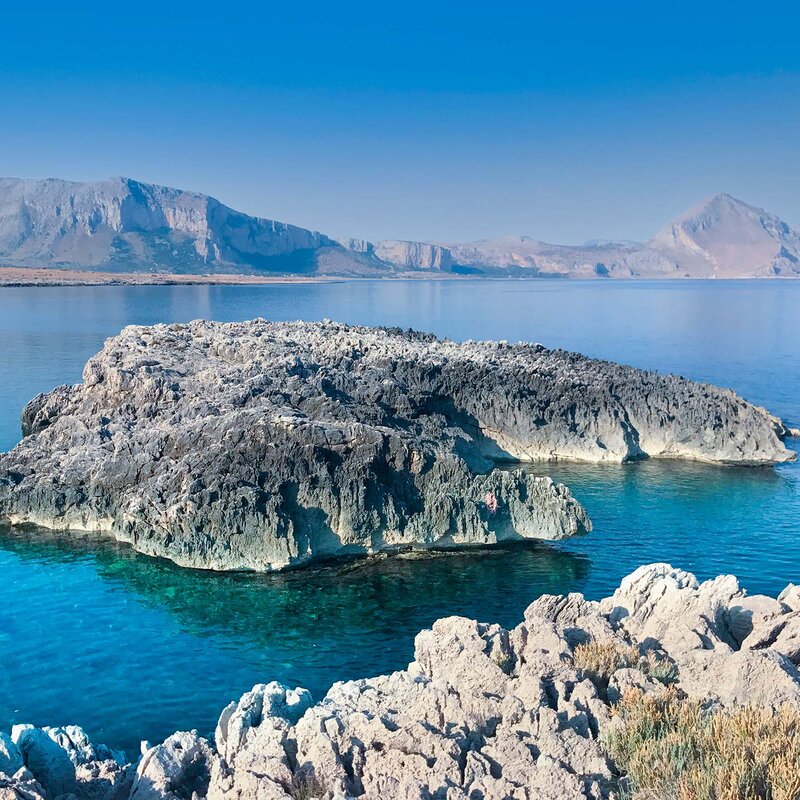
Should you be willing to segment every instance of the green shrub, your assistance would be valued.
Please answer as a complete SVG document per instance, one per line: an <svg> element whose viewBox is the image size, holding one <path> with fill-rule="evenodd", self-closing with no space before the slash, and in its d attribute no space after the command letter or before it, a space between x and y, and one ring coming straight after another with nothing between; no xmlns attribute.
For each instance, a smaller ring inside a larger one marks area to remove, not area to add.
<svg viewBox="0 0 800 800"><path fill-rule="evenodd" d="M678 670L676 665L667 659L660 656L655 651L648 651L638 667L653 678L666 686L673 684L678 679Z"/></svg>

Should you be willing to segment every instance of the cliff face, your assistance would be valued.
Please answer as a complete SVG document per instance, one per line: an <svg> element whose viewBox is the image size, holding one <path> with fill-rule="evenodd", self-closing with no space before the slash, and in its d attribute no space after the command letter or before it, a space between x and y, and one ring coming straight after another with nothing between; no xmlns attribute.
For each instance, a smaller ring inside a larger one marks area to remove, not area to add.
<svg viewBox="0 0 800 800"><path fill-rule="evenodd" d="M742 704L771 724L770 710L796 719L800 705L800 592L792 584L777 598L746 594L732 575L700 583L692 574L665 564L651 564L626 577L613 595L597 603L577 594L538 597L528 608L514 629L458 617L442 619L417 635L409 668L389 675L338 683L316 705L307 690L271 683L259 684L223 710L212 735L177 732L155 747L143 742L139 763L126 764L123 755L91 742L79 727L45 728L16 725L9 736L0 731L0 799L42 800L69 793L81 800L176 800L193 797L215 800L351 800L444 798L451 800L611 800L629 789L612 737L625 725L625 699L671 703L674 709L721 716ZM670 752L677 773L700 754L675 745ZM755 748L755 766L767 770L769 757ZM734 752L742 752L740 728Z"/></svg>
<svg viewBox="0 0 800 800"><path fill-rule="evenodd" d="M165 556L183 565L219 569L278 569L322 557L408 548L459 547L525 537L555 539L587 531L588 519L565 487L520 472L497 469L494 462L572 459L615 462L650 456L742 463L772 463L793 457L780 441L781 423L731 392L532 345L451 342L423 334L322 323L274 323L258 320L247 323L212 323L127 328L86 365L83 385L61 388L32 400L23 415L26 438L11 452L0 457L0 515L15 523L30 522L50 527L102 530L148 554Z"/></svg>
<svg viewBox="0 0 800 800"><path fill-rule="evenodd" d="M320 248L337 246L324 235L283 223L243 215L205 195L137 182L129 179L117 178L101 182L81 184L57 180L33 181L5 179L0 182L0 259L12 265L45 266L78 266L107 269L131 268L185 271L242 266L290 271L308 271L314 267L313 253Z"/></svg>
<svg viewBox="0 0 800 800"><path fill-rule="evenodd" d="M385 263L404 270L416 270L449 272L452 267L452 260L450 252L446 247L434 244L400 240L382 240L374 243L362 239L346 238L337 240L343 247L350 251L374 257Z"/></svg>
<svg viewBox="0 0 800 800"><path fill-rule="evenodd" d="M393 240L385 240L374 244L374 253L383 261L408 269L447 272L451 271L452 265L451 252L446 248L438 245L416 242Z"/></svg>

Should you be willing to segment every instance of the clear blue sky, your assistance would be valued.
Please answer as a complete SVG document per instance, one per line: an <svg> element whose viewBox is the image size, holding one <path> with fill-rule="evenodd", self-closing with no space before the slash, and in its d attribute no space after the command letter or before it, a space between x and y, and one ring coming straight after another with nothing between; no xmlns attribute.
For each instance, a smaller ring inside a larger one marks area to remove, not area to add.
<svg viewBox="0 0 800 800"><path fill-rule="evenodd" d="M86 12L67 3L28 3L29 11L3 12L0 54L0 175L86 180L121 175L211 193L235 208L340 235L460 240L510 233L527 233L549 241L578 242L590 238L646 238L678 211L722 190L800 223L800 14L790 3L425 2L379 3L175 3L93 4Z"/></svg>

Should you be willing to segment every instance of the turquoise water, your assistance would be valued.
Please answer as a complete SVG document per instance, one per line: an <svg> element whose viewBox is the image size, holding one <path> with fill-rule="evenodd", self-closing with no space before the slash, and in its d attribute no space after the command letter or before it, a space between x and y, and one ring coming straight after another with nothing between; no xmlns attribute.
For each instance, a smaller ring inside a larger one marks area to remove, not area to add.
<svg viewBox="0 0 800 800"><path fill-rule="evenodd" d="M618 466L552 465L539 469L567 482L592 515L596 530L587 537L555 546L537 545L419 560L388 559L329 566L283 576L220 575L185 571L106 541L0 530L0 730L20 721L81 724L100 740L133 750L141 737L155 740L178 728L211 729L220 708L256 682L276 679L309 687L318 697L334 681L401 668L413 657L413 635L442 614L462 614L513 625L538 593L577 590L598 598L610 591L623 575L645 561L667 560L705 576L734 571L749 590L773 592L800 578L800 468L795 463L774 469L719 468L668 461ZM413 326L457 338L526 339L727 385L798 426L800 417L800 282L634 283L527 282L401 283L358 282L272 287L138 287L0 289L0 450L11 447L19 438L19 411L28 398L61 383L79 380L84 361L124 324L209 318L336 319L359 323Z"/></svg>

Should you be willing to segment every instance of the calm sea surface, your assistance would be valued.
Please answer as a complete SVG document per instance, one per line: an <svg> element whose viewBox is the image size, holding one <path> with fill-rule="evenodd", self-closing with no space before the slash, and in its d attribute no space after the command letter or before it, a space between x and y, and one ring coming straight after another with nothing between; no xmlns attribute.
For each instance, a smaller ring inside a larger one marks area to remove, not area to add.
<svg viewBox="0 0 800 800"><path fill-rule="evenodd" d="M706 577L732 571L750 592L777 592L789 581L800 582L800 468L795 463L774 469L721 468L661 461L621 466L562 465L536 468L568 483L592 516L596 528L589 536L557 546L536 545L419 560L390 559L319 568L282 576L224 575L186 571L109 542L0 529L0 731L17 722L80 724L101 741L134 750L140 738L157 740L176 729L211 730L220 708L256 683L275 679L323 694L333 681L403 668L413 656L413 634L444 614L464 614L513 626L528 603L541 593L577 590L596 598L608 594L623 576L643 562L668 561ZM371 282L253 287L135 287L0 289L0 451L18 441L20 408L36 393L80 379L83 362L123 325L195 319L333 319L355 323L411 326L455 338L528 340L729 386L797 426L800 418L800 282L687 282L683 283L477 282Z"/></svg>

